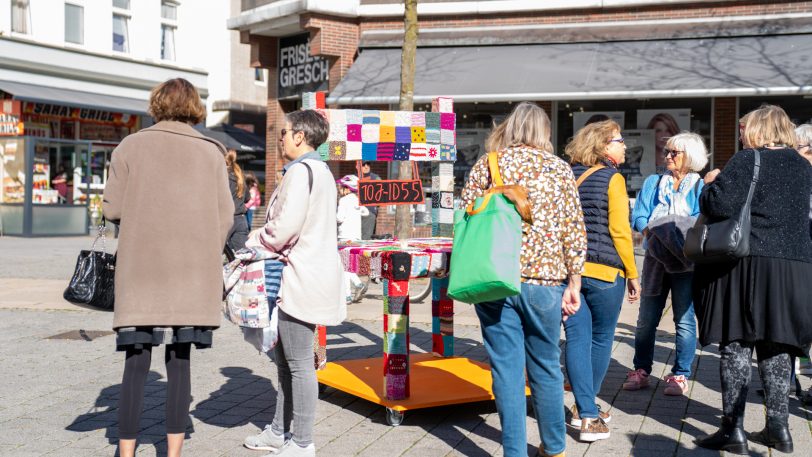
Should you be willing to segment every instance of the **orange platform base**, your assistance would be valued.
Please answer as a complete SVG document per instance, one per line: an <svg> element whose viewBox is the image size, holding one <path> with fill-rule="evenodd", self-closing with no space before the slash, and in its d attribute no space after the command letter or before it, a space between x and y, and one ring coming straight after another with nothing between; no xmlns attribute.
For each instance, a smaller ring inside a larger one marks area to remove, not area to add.
<svg viewBox="0 0 812 457"><path fill-rule="evenodd" d="M327 363L325 368L317 372L319 383L400 412L431 407L490 400L494 398L492 391L492 379L489 365L462 357L441 358L426 354L410 354L410 398L403 400L388 400L384 398L383 385L383 358L362 359ZM529 396L529 388L525 392Z"/></svg>

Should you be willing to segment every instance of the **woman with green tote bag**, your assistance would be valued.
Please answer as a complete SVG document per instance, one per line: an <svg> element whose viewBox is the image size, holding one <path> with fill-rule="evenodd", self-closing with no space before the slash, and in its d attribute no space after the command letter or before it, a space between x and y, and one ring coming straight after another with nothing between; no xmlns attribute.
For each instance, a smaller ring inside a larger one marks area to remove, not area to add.
<svg viewBox="0 0 812 457"><path fill-rule="evenodd" d="M524 456L527 451L526 425L525 374L526 370L539 429L543 442L539 452L543 456L563 455L566 440L563 400L563 376L559 366L560 352L558 345L562 318L574 314L580 306L580 283L587 245L584 221L573 174L569 165L555 155L550 140L550 120L543 110L535 103L523 102L492 132L487 142L488 150L495 151L496 167L504 185L518 185L526 190L533 223L521 222L521 244L518 257L520 278L518 294L475 304L492 369L494 394L502 428L502 442L505 457ZM499 184L489 170L488 156L482 156L472 169L462 195L463 207L482 208L474 202Z"/></svg>

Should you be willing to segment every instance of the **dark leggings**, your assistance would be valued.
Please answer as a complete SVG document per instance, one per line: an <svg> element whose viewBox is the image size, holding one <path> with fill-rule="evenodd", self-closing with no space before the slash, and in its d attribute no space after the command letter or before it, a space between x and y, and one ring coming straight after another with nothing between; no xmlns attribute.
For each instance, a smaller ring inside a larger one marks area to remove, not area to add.
<svg viewBox="0 0 812 457"><path fill-rule="evenodd" d="M151 362L152 345L146 345L141 349L128 348L126 352L125 367L122 381L118 413L120 439L136 439L139 429L143 403L144 389ZM166 346L165 359L168 380L167 384L166 407L166 434L185 433L191 400L190 363L191 343L177 343Z"/></svg>
<svg viewBox="0 0 812 457"><path fill-rule="evenodd" d="M759 373L764 387L766 412L767 417L779 420L785 423L788 418L788 397L790 390L790 380L792 369L790 361L790 347L778 343L764 342L752 343L736 341L720 348L721 356L720 370L722 389L723 412L727 416L743 419L751 375L751 359L754 347L757 355Z"/></svg>

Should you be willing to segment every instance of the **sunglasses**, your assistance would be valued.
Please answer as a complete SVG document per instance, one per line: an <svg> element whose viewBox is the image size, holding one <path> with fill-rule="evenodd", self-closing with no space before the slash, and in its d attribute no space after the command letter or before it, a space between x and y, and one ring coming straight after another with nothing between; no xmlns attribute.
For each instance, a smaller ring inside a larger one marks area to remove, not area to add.
<svg viewBox="0 0 812 457"><path fill-rule="evenodd" d="M280 138L284 137L288 132L291 132L293 134L294 134L298 131L291 129L289 130L284 128L280 130Z"/></svg>
<svg viewBox="0 0 812 457"><path fill-rule="evenodd" d="M680 151L674 150L668 148L664 148L664 156L667 158L671 158L673 159L680 154L684 154L684 151Z"/></svg>
<svg viewBox="0 0 812 457"><path fill-rule="evenodd" d="M799 144L797 148L799 150L804 148L808 148L812 147L812 144Z"/></svg>
<svg viewBox="0 0 812 457"><path fill-rule="evenodd" d="M611 143L616 142L622 144L626 143L625 142L625 139L622 137L617 139L612 139L607 142Z"/></svg>

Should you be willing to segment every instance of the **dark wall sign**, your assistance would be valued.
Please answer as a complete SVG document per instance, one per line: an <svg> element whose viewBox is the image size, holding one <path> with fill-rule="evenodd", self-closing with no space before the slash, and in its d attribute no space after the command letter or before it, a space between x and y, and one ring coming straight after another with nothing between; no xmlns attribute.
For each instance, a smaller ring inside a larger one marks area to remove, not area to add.
<svg viewBox="0 0 812 457"><path fill-rule="evenodd" d="M361 206L367 206L401 205L410 204L420 204L424 203L424 194L421 183L419 179L413 180L363 180L359 181L359 190L358 194Z"/></svg>
<svg viewBox="0 0 812 457"><path fill-rule="evenodd" d="M324 58L310 56L309 33L279 39L278 95L279 98L298 95L304 92L326 91L329 72L329 62Z"/></svg>

